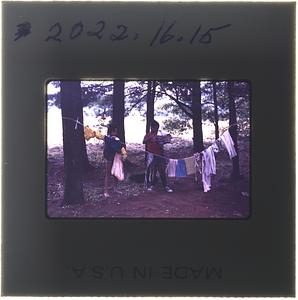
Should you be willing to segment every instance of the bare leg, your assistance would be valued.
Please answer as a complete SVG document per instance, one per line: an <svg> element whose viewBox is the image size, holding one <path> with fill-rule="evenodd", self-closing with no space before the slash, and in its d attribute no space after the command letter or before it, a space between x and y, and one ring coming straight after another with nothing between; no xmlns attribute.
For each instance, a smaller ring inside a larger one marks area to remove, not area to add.
<svg viewBox="0 0 298 300"><path fill-rule="evenodd" d="M109 196L108 190L109 186L110 178L111 178L111 174L112 162L106 161L105 164L105 173L104 190L104 196L107 197Z"/></svg>

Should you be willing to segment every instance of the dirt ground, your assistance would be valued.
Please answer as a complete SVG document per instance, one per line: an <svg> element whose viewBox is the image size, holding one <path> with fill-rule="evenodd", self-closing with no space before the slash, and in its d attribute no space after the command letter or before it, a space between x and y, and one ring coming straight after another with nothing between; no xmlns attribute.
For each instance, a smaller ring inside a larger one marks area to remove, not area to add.
<svg viewBox="0 0 298 300"><path fill-rule="evenodd" d="M102 145L87 144L89 160L93 167L84 177L84 203L79 205L61 207L63 196L63 150L59 147L48 149L48 188L47 211L49 217L60 218L227 218L231 219L247 218L250 213L249 182L249 138L242 138L239 143L240 170L243 178L236 181L230 179L232 163L227 154L223 151L217 154L216 158L217 164L217 174L212 177L212 190L207 193L203 192L202 185L195 182L194 176L178 179L169 179L169 184L175 192L165 193L159 183L153 191L149 192L144 189L144 184L135 182L128 179L131 174L139 174L144 172L144 154L142 150L142 145L134 144L128 145L129 160L133 163L126 170L126 180L122 182L113 181L110 190L111 198L103 198L103 186L104 170L102 156ZM185 157L191 155L191 144L178 142L176 146L165 151L168 157L174 158Z"/></svg>

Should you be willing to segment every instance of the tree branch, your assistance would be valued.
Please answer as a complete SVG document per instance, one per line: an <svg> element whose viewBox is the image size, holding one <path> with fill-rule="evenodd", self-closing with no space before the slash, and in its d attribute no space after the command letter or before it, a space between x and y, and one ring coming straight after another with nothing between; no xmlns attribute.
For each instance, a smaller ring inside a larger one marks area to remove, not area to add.
<svg viewBox="0 0 298 300"><path fill-rule="evenodd" d="M143 99L144 101L145 96L142 96L142 97L138 99L136 103L134 103L128 110L127 109L128 113L132 111Z"/></svg>
<svg viewBox="0 0 298 300"><path fill-rule="evenodd" d="M172 99L174 100L174 101L178 106L188 117L193 118L193 114L186 110L182 105L183 103L177 100Z"/></svg>
<svg viewBox="0 0 298 300"><path fill-rule="evenodd" d="M184 108L186 107L182 106L185 105L185 104L177 100L176 98L172 97L171 98L178 106L189 118L193 118L193 114ZM191 110L187 105L187 107L191 112ZM156 92L159 94L161 94L161 92Z"/></svg>
<svg viewBox="0 0 298 300"><path fill-rule="evenodd" d="M133 91L127 94L125 94L125 97L131 96L132 95L136 93L137 92ZM147 94L148 93L148 89L144 89L143 92L143 93Z"/></svg>
<svg viewBox="0 0 298 300"><path fill-rule="evenodd" d="M205 102L201 104L203 105L207 105L207 104L215 106L214 105L214 103L212 102Z"/></svg>
<svg viewBox="0 0 298 300"><path fill-rule="evenodd" d="M178 100L178 99L171 95L167 93L165 89L162 86L162 90L165 95L166 95L175 102L178 106L188 117L193 118L192 110L191 107L184 103Z"/></svg>

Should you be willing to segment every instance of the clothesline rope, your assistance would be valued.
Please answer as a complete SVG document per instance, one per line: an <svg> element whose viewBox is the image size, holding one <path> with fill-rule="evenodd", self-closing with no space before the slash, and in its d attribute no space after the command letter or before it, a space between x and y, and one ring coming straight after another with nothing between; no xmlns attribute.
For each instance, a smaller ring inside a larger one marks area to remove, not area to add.
<svg viewBox="0 0 298 300"><path fill-rule="evenodd" d="M78 119L77 117L77 120L76 120L72 118L66 117L62 117L62 119L73 121L76 125L77 127L77 124L79 124L83 126L84 128L85 125L81 123ZM76 127L74 128L77 129Z"/></svg>
<svg viewBox="0 0 298 300"><path fill-rule="evenodd" d="M77 125L79 124L84 127L85 125L78 121L78 118L77 120L67 117L62 117L62 119L64 119L72 121L75 123L75 129L77 129ZM166 156L153 153L146 150L141 150L141 151L149 154L153 154L155 156L160 157L166 159L172 159L167 157ZM216 141L211 144L215 143L220 140L221 136L225 134L224 133L232 127L235 126L237 126L236 122L235 124L230 125L219 138L215 140ZM203 153L206 149L203 150L199 152L194 153L191 157L195 155ZM122 140L121 142L124 144L125 144ZM182 159L186 159L184 158L179 158ZM179 160L178 158L177 160Z"/></svg>

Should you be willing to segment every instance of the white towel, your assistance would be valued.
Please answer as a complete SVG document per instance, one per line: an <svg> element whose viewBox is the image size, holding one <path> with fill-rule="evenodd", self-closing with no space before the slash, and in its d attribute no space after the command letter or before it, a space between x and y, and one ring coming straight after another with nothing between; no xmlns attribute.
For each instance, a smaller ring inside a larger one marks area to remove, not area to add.
<svg viewBox="0 0 298 300"><path fill-rule="evenodd" d="M169 161L167 167L167 171L166 169L168 177L176 177L176 168L178 161L179 160L173 159L169 159Z"/></svg>
<svg viewBox="0 0 298 300"><path fill-rule="evenodd" d="M211 176L212 174L216 174L216 162L214 154L217 150L216 149L215 150L213 144L206 149L206 150L202 152L202 180L203 184L204 192L208 192L211 188Z"/></svg>
<svg viewBox="0 0 298 300"><path fill-rule="evenodd" d="M195 174L196 169L195 168L195 157L193 156L189 157L188 157L184 159L185 161L187 175Z"/></svg>
<svg viewBox="0 0 298 300"><path fill-rule="evenodd" d="M237 152L236 152L234 147L234 143L230 135L229 130L226 130L225 132L220 138L229 154L230 158L231 159L236 156L237 156Z"/></svg>

